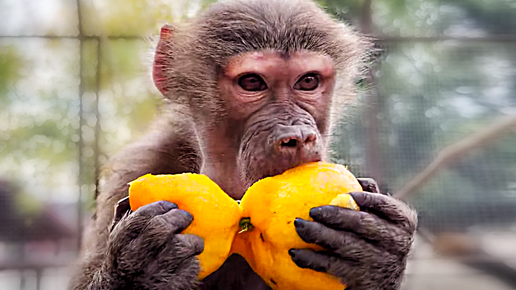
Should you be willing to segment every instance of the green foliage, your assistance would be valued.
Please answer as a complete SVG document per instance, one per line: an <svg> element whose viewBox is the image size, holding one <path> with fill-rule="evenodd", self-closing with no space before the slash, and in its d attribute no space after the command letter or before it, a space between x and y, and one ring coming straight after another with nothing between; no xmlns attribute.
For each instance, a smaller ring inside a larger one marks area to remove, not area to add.
<svg viewBox="0 0 516 290"><path fill-rule="evenodd" d="M153 86L150 75L153 45L139 38L158 34L161 24L185 20L216 0L173 1L109 0L110 1L81 1L83 34L89 36L82 43L77 39L14 41L0 43L0 164L0 174L19 182L23 192L44 199L49 198L71 200L77 196L77 181L92 198L95 182L95 152L98 141L100 166L122 147L144 133L160 105L159 94ZM346 164L361 177L375 171L385 188L394 193L431 161L441 149L483 128L499 116L514 113L516 102L516 43L510 42L460 41L426 41L404 39L398 42L379 41L386 50L374 72L374 84L359 83L361 93L358 106L344 109L345 120L336 128L332 160ZM372 0L373 34L381 40L383 35L398 37L482 36L516 34L516 7L513 0ZM483 201L485 192L489 191L491 199L498 202L516 199L516 137L512 134L489 147L473 153L456 163L419 191L414 203L431 217L446 216L454 212ZM360 26L366 0L317 0L319 4L341 21ZM79 129L79 87L85 91L82 100L84 125ZM79 138L81 134L83 142L81 161L82 176L78 178ZM63 19L74 19L73 9L63 9ZM377 100L371 104L367 89L378 93ZM496 202L483 206L482 211L495 210ZM380 160L369 160L373 149ZM48 34L56 33L55 26L50 25ZM98 120L101 134L94 135ZM379 168L367 168L371 164L378 164ZM26 202L28 209L34 209L30 202ZM97 103L100 119L96 118Z"/></svg>
<svg viewBox="0 0 516 290"><path fill-rule="evenodd" d="M126 0L112 0L101 2L102 6L94 6L92 1L83 2L83 8L84 34L89 35L131 36L143 36L156 33L161 24L173 22L170 4L164 1Z"/></svg>
<svg viewBox="0 0 516 290"><path fill-rule="evenodd" d="M378 174L384 189L394 193L401 188L430 162L440 150L486 127L497 118L507 114L514 114L516 107L516 53L516 44L512 42L495 43L489 42L458 41L411 41L395 43L384 42L385 51L376 71L374 88L378 93L378 100L373 104L367 103L365 98L361 98L359 109L347 110L353 114L338 128L333 146L334 160L349 164L352 170L360 175ZM419 190L412 201L422 213L424 224L442 230L492 222L506 222L516 217L501 209L501 205L514 209L516 205L516 156L515 135L509 132L507 137L485 148L471 153L451 165L436 178ZM516 16L516 9L512 9L510 1L412 1L373 1L373 18L376 25L381 25L376 30L388 34L407 36L433 36L448 32L460 35L466 31L495 34L504 31L513 32L513 20ZM380 153L379 168L368 168L372 149ZM494 21L495 16L508 15L503 21ZM377 125L376 133L369 130L371 122ZM371 134L375 135L376 144L371 147Z"/></svg>
<svg viewBox="0 0 516 290"><path fill-rule="evenodd" d="M360 0L320 0L316 1L320 6L324 8L327 12L333 15L338 19L345 22L350 23L354 23L360 15L364 1Z"/></svg>
<svg viewBox="0 0 516 290"><path fill-rule="evenodd" d="M9 45L4 47L0 47L0 106L2 107L8 105L9 101L8 93L12 88L13 85L20 76L19 68L21 68L23 60L19 54L14 46Z"/></svg>

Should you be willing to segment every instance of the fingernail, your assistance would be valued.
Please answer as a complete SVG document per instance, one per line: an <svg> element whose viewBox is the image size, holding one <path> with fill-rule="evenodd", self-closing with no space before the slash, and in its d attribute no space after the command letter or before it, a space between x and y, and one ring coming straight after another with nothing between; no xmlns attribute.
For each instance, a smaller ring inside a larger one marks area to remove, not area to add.
<svg viewBox="0 0 516 290"><path fill-rule="evenodd" d="M302 228L308 223L304 220L300 218L296 218L294 222L295 227Z"/></svg>
<svg viewBox="0 0 516 290"><path fill-rule="evenodd" d="M312 218L321 216L323 213L323 207L316 207L311 209L310 208L309 214L311 218L312 216Z"/></svg>
<svg viewBox="0 0 516 290"><path fill-rule="evenodd" d="M362 206L364 204L365 200L366 197L364 192L352 192L350 193L349 193L357 204L358 206Z"/></svg>
<svg viewBox="0 0 516 290"><path fill-rule="evenodd" d="M177 209L179 207L176 204L168 201L159 201L159 203L165 211L169 211L173 209Z"/></svg>
<svg viewBox="0 0 516 290"><path fill-rule="evenodd" d="M193 220L193 216L188 212L180 209L178 209L178 213L179 212L187 218Z"/></svg>
<svg viewBox="0 0 516 290"><path fill-rule="evenodd" d="M293 257L297 254L297 250L293 249L289 249L289 251L288 252L291 257Z"/></svg>

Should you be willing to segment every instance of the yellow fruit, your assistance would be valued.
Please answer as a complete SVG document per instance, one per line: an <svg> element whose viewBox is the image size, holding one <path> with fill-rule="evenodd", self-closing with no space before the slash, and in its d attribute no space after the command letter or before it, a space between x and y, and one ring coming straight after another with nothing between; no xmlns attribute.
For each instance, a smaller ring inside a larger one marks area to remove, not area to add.
<svg viewBox="0 0 516 290"><path fill-rule="evenodd" d="M133 211L144 205L161 200L166 200L174 203L181 209L191 213L194 218L192 223L181 233L196 235L204 239L204 249L199 258L201 270L198 278L202 279L218 269L228 257L234 237L239 230L239 223L241 211L237 203L231 198L215 183L205 175L187 173L175 175L144 175L131 183L129 189L129 196L130 206Z"/></svg>
<svg viewBox="0 0 516 290"><path fill-rule="evenodd" d="M344 193L336 196L330 203L330 205L338 206L348 208L354 210L359 210L358 206L353 199L348 193Z"/></svg>
<svg viewBox="0 0 516 290"><path fill-rule="evenodd" d="M130 183L129 198L132 210L156 201L167 200L176 203L178 207L191 213L194 217L193 223L181 233L194 234L203 238L205 243L204 250L199 256L201 266L200 279L204 278L219 268L231 253L238 253L246 259L255 272L259 274L266 283L274 289L290 290L337 289L342 290L345 286L333 276L308 269L299 268L291 259L288 250L292 248L310 248L322 251L321 247L303 242L295 230L294 221L297 217L307 220L312 220L309 216L309 210L314 207L331 204L358 210L358 206L347 192L363 190L355 178L344 166L320 162L299 166L280 175L263 179L250 187L239 205L206 176L198 174L160 175L155 176L148 174Z"/></svg>
<svg viewBox="0 0 516 290"><path fill-rule="evenodd" d="M250 187L241 201L242 217L241 226L247 229L235 237L232 252L238 253L244 257L256 273L273 289L291 290L304 289L302 290L335 289L341 290L346 287L334 277L328 274L300 268L293 262L287 251L292 248L310 248L316 250L323 250L319 246L303 242L295 230L294 221L298 217L307 220L312 220L309 216L309 210L314 207L331 204L358 209L352 198L344 193L363 190L353 175L342 165L319 162L304 165L287 171L280 175L263 179L257 182Z"/></svg>

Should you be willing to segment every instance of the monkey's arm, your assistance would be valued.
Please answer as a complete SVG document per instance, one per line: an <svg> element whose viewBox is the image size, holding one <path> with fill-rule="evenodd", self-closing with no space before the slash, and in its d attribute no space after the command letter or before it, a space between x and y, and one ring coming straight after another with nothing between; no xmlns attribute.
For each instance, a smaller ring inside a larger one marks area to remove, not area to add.
<svg viewBox="0 0 516 290"><path fill-rule="evenodd" d="M193 130L188 123L189 117L176 114L182 117L173 119L164 117L154 125L155 129L135 143L127 147L111 160L111 166L104 171L97 200L96 211L84 235L84 244L81 254L80 268L71 281L69 289L116 289L111 286L117 283L113 269L108 269L110 252L117 243L142 231L142 225L133 225L137 219L130 216L124 218L125 222L120 222L117 230L110 234L110 227L114 214L113 210L117 201L127 195L127 183L146 173L161 174L172 174L184 172L198 172L198 152L196 140L186 139L187 135L191 138ZM149 253L152 249L143 248L134 252L144 252ZM170 224L166 224L161 225L163 232ZM148 218L145 223L151 223L152 218ZM154 257L148 256L146 261Z"/></svg>
<svg viewBox="0 0 516 290"><path fill-rule="evenodd" d="M300 267L328 273L340 278L343 283L347 284L349 290L392 290L399 289L405 268L407 258L413 239L417 222L416 213L405 203L392 197L376 193L362 192L356 192L351 194L362 211L357 211L335 206L324 206L311 209L310 214L315 222L300 219L296 219L295 224L298 234L304 241L318 244L327 250L318 252L306 249L293 249L289 251L294 262Z"/></svg>

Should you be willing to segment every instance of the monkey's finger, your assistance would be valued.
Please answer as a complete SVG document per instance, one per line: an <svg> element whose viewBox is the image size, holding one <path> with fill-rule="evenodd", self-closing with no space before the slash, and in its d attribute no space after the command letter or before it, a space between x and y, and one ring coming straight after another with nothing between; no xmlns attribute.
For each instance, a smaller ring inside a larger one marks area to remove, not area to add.
<svg viewBox="0 0 516 290"><path fill-rule="evenodd" d="M195 235L187 234L181 234L173 236L175 238L169 239L162 251L156 257L158 269L166 269L166 271L171 272L180 271L186 262L186 261L200 254L204 248L204 243L203 239Z"/></svg>
<svg viewBox="0 0 516 290"><path fill-rule="evenodd" d="M188 234L178 234L171 240L169 242L160 255L163 258L174 257L172 258L176 260L174 264L178 264L182 261L193 256L196 256L203 252L204 248L204 240L200 237L196 235Z"/></svg>
<svg viewBox="0 0 516 290"><path fill-rule="evenodd" d="M177 205L173 203L166 201L159 201L141 207L137 210L125 218L122 218L118 225L115 225L113 232L117 231L118 233L116 235L121 236L119 233L124 233L122 238L131 240L137 237L141 231L147 224L152 217L166 213L173 209L177 209Z"/></svg>
<svg viewBox="0 0 516 290"><path fill-rule="evenodd" d="M179 247L182 256L187 257L195 255L198 255L202 253L204 249L204 240L200 237L196 235L190 234L181 234L176 236L177 242L176 248L177 247Z"/></svg>
<svg viewBox="0 0 516 290"><path fill-rule="evenodd" d="M166 289L198 289L198 279L199 273L201 269L198 257L196 256L191 256L191 257L184 259L181 263L177 265L173 274L176 278L170 280L170 285L173 286Z"/></svg>
<svg viewBox="0 0 516 290"><path fill-rule="evenodd" d="M341 278L346 269L353 269L354 265L356 267L353 262L341 259L326 252L317 252L313 250L309 249L290 249L289 254L296 265L301 268L305 268L315 270L315 271L327 273L335 276Z"/></svg>
<svg viewBox="0 0 516 290"><path fill-rule="evenodd" d="M185 211L177 209L169 209L178 207L174 204L169 202L164 202L160 201L140 208L132 214L122 219L114 228L110 235L111 252L115 253L120 252L124 248L138 238L138 240L133 242L137 244L149 245L153 248L158 248L162 246L170 236L181 231L189 225L193 219L192 215ZM159 213L165 212L164 215ZM153 213L156 216L152 217Z"/></svg>
<svg viewBox="0 0 516 290"><path fill-rule="evenodd" d="M179 209L174 209L164 214L155 216L150 220L148 226L144 229L144 233L147 229L154 228L159 228L162 234L166 233L171 234L177 234L183 230L190 225L193 220L193 216L189 212Z"/></svg>
<svg viewBox="0 0 516 290"><path fill-rule="evenodd" d="M376 193L380 193L380 191L379 187L377 183L374 179L370 178L357 178L357 179L363 190L363 191L367 192Z"/></svg>
<svg viewBox="0 0 516 290"><path fill-rule="evenodd" d="M357 192L352 192L350 194L362 211L365 211L376 215L381 218L386 219L401 227L407 232L411 234L415 231L417 223L417 216L414 210L413 210L405 203L393 197L388 196L375 193Z"/></svg>
<svg viewBox="0 0 516 290"><path fill-rule="evenodd" d="M310 215L315 221L327 226L336 230L350 232L357 234L357 236L373 242L381 242L382 247L390 251L398 252L402 248L407 247L411 242L411 238L404 230L397 226L372 214L365 212L352 210L336 206L322 206L310 209Z"/></svg>
<svg viewBox="0 0 516 290"><path fill-rule="evenodd" d="M374 247L365 240L359 238L356 234L347 232L342 232L329 228L322 224L315 222L308 221L297 218L294 222L297 232L303 241L319 245L328 250L338 255L347 259L353 259L357 260L364 256L366 252L374 252Z"/></svg>
<svg viewBox="0 0 516 290"><path fill-rule="evenodd" d="M141 216L135 216L132 214L123 217L117 224L115 224L109 236L109 245L111 253L118 253L131 242L139 236L142 230L147 224L149 220L148 218Z"/></svg>
<svg viewBox="0 0 516 290"><path fill-rule="evenodd" d="M173 209L177 209L178 207L177 205L171 202L162 200L164 201L159 201L145 205L136 210L133 214L133 216L140 216L149 218L153 217L157 215L161 215L166 213Z"/></svg>
<svg viewBox="0 0 516 290"><path fill-rule="evenodd" d="M193 218L189 213L183 210L175 209L164 214L153 217L143 229L138 237L134 242L138 248L143 249L148 253L158 253L170 242L177 243L174 240L176 235L190 224ZM145 255L147 254L143 253L141 254Z"/></svg>
<svg viewBox="0 0 516 290"><path fill-rule="evenodd" d="M135 249L139 254L138 261L131 257L123 261L130 261L131 265L140 264L143 266L142 270L148 274L145 275L138 275L135 279L137 285L148 285L149 281L144 279L150 276L155 277L161 277L160 285L159 289L197 289L196 285L198 274L200 270L200 266L197 256L199 251L203 246L203 241L198 237L191 235L177 235L167 241L167 243L159 253L151 252L147 249ZM145 278L142 280L139 278Z"/></svg>
<svg viewBox="0 0 516 290"><path fill-rule="evenodd" d="M176 277L180 277L180 279L172 279L171 284L173 284L173 287L167 289L198 289L198 278L201 267L200 266L199 260L196 255L192 257L185 259L177 269L174 273Z"/></svg>

